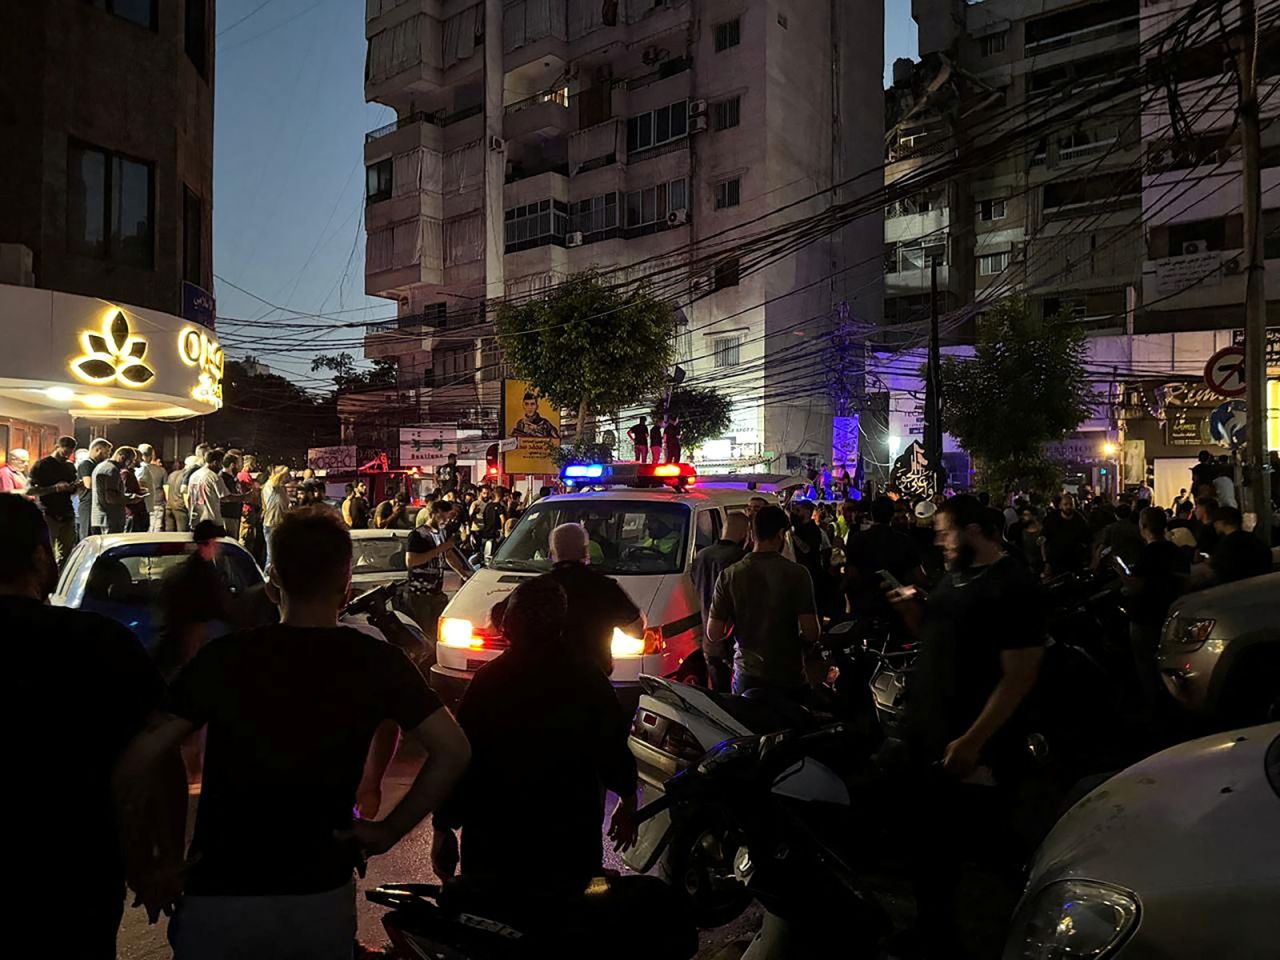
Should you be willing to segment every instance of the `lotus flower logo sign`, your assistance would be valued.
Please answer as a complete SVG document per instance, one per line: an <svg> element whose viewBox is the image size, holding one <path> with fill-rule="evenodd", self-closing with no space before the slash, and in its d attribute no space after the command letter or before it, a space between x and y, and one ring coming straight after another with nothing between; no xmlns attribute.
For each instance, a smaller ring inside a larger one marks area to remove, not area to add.
<svg viewBox="0 0 1280 960"><path fill-rule="evenodd" d="M80 336L82 355L71 361L71 371L78 379L94 385L116 384L130 388L146 387L155 377L155 371L145 362L147 343L143 337L132 335L126 315L117 308L104 319L101 332L83 331Z"/></svg>

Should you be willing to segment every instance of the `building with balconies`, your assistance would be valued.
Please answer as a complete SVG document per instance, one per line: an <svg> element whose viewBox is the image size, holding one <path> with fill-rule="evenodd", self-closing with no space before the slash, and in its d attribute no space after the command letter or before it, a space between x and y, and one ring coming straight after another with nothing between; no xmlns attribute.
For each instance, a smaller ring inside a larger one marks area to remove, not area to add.
<svg viewBox="0 0 1280 960"><path fill-rule="evenodd" d="M365 356L398 358L400 386L415 391L418 421L496 424L503 367L490 322L495 299L528 297L576 272L593 267L638 279L661 265L681 277L674 297L683 323L677 349L689 383L715 385L735 397L733 427L703 454L718 461L784 463L787 455L830 459L831 411L816 350L828 335L833 304L845 299L869 323L881 318L880 217L869 215L759 270L739 263L730 250L714 268L688 269L710 237L723 239L772 210L786 209L765 225L775 227L872 188L879 156L882 14L878 4L837 4L817 10L799 0L367 0L366 99L393 107L398 119L366 135L366 293L396 300L398 318L367 328ZM797 370L796 355L814 359Z"/></svg>

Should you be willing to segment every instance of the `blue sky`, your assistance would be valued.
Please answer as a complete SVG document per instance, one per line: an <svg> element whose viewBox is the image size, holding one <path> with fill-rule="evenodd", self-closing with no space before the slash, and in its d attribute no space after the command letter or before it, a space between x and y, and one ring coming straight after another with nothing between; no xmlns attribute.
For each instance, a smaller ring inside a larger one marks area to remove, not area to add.
<svg viewBox="0 0 1280 960"><path fill-rule="evenodd" d="M363 134L387 121L390 110L363 102L364 2L345 0L218 0L215 136L214 257L219 324L233 357L245 353L240 340L256 328L236 328L228 318L278 320L286 317L254 297L300 312L334 314L336 320L361 321L395 314L392 302L364 296L363 169ZM910 0L886 0L885 73L895 57L916 55L915 25L910 18ZM309 377L309 353L274 353L258 348L261 359L282 373ZM312 334L298 344L321 352L353 333Z"/></svg>

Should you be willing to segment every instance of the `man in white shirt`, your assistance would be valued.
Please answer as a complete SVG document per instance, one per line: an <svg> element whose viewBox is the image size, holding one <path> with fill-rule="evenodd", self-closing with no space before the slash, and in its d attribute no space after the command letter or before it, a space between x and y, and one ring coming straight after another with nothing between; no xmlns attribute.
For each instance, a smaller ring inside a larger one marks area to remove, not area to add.
<svg viewBox="0 0 1280 960"><path fill-rule="evenodd" d="M224 452L220 450L210 450L205 454L204 466L194 472L188 481L188 495L190 507L189 523L192 530L203 520L208 520L221 525L221 503L243 499L240 495L230 494L220 474L223 464Z"/></svg>
<svg viewBox="0 0 1280 960"><path fill-rule="evenodd" d="M165 500L166 496L165 485L167 475L162 463L158 461L153 447L149 444L139 444L138 449L142 462L135 469L135 475L145 491L144 501L150 520L150 531L162 531L164 527Z"/></svg>

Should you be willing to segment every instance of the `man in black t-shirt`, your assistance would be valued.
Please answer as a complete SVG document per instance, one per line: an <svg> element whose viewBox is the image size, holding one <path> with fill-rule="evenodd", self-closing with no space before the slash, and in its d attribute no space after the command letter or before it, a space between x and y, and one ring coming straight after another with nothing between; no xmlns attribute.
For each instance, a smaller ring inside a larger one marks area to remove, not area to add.
<svg viewBox="0 0 1280 960"><path fill-rule="evenodd" d="M477 542L479 551L482 556L486 555L488 545L495 542L501 538L504 519L504 512L501 500L501 488L496 489L486 486L481 488L476 513Z"/></svg>
<svg viewBox="0 0 1280 960"><path fill-rule="evenodd" d="M655 419L650 431L650 453L654 464L661 462L662 457L663 437L663 430L660 422Z"/></svg>
<svg viewBox="0 0 1280 960"><path fill-rule="evenodd" d="M436 472L437 488L441 495L451 492L456 492L458 487L457 454L449 454L446 463L441 465Z"/></svg>
<svg viewBox="0 0 1280 960"><path fill-rule="evenodd" d="M650 433L646 416L640 416L638 422L626 432L633 445L635 462L644 463L648 460Z"/></svg>
<svg viewBox="0 0 1280 960"><path fill-rule="evenodd" d="M920 579L921 558L916 545L908 534L891 527L895 509L894 500L881 496L871 504L872 525L865 531L854 529L850 532L846 547L846 570L845 589L853 615L863 618L888 616L890 608L882 587L882 578L878 571L885 570L902 584L912 584Z"/></svg>
<svg viewBox="0 0 1280 960"><path fill-rule="evenodd" d="M272 532L273 560L267 592L281 609L281 623L211 641L175 678L159 714L129 748L116 776L127 808L132 799L128 787L145 777L155 758L204 726L208 731L203 781L185 888L168 931L175 958L295 956L349 958L356 929L353 872L363 859L387 851L447 797L467 765L470 750L464 735L405 655L383 641L337 624L350 587L352 540L338 515L325 507L310 507L291 512ZM428 758L405 796L383 821L352 821L355 796L375 729L390 718L420 743Z"/></svg>
<svg viewBox="0 0 1280 960"><path fill-rule="evenodd" d="M1259 537L1242 529L1242 515L1236 507L1222 505L1216 508L1213 524L1218 537L1208 560L1216 585L1268 574L1272 568L1271 551Z"/></svg>
<svg viewBox="0 0 1280 960"><path fill-rule="evenodd" d="M459 861L459 848L453 830L461 826L461 864L463 874L527 884L530 870L536 870L540 887L578 896L591 878L600 875L603 866L602 829L606 789L619 797L609 832L620 849L634 843L637 776L635 760L627 746L629 721L607 679L587 657L576 656L561 638L570 618L566 596L552 575L523 581L495 611L494 620L511 646L507 652L479 669L459 705L459 722L474 748L473 762L458 789L434 819L432 865L438 877L451 877ZM565 745L565 758L550 779L534 743Z"/></svg>
<svg viewBox="0 0 1280 960"><path fill-rule="evenodd" d="M1190 570L1189 554L1166 538L1167 519L1163 509L1148 507L1142 510L1138 520L1143 543L1129 573L1122 572L1125 594L1133 598L1128 607L1130 614L1130 643L1136 678L1143 695L1149 717L1154 717L1160 698L1160 682L1156 660L1160 631L1170 608L1184 587Z"/></svg>
<svg viewBox="0 0 1280 960"><path fill-rule="evenodd" d="M612 640L615 628L632 637L643 638L644 621L640 610L615 580L589 567L589 536L585 526L575 523L565 523L553 529L550 536L550 550L553 568L546 576L558 583L565 592L569 606L564 638L569 647L581 652L599 666L607 677L613 670Z"/></svg>
<svg viewBox="0 0 1280 960"><path fill-rule="evenodd" d="M30 496L37 496L49 533L57 564L61 567L78 541L72 495L80 487L74 462L75 442L74 437L64 436L58 439L53 453L37 461L28 471L29 485L26 492Z"/></svg>
<svg viewBox="0 0 1280 960"><path fill-rule="evenodd" d="M1059 508L1048 513L1043 522L1045 565L1045 576L1050 577L1083 571L1089 564L1092 542L1092 532L1086 519L1076 507L1076 502L1073 494L1065 494L1061 497Z"/></svg>
<svg viewBox="0 0 1280 960"><path fill-rule="evenodd" d="M982 846L986 855L1009 846L1007 819L1001 814L1018 773L1024 703L1037 682L1045 641L1037 581L1024 565L1003 553L1002 514L963 494L946 501L935 516L935 529L949 572L921 605L907 590L894 594L895 607L924 644L908 683L905 728L911 772L905 800L920 807L910 812L912 853L920 928L931 938L938 955L953 955L956 932L955 896L966 845Z"/></svg>
<svg viewBox="0 0 1280 960"><path fill-rule="evenodd" d="M26 885L34 892L65 888L68 877L74 876L74 907L61 897L29 896L20 907L22 921L57 938L56 956L86 960L115 960L117 931L124 907L126 878L121 833L112 799L111 774L119 757L161 699L163 684L136 637L120 624L92 613L46 605L58 573L45 521L34 504L18 495L0 493L0 626L7 639L6 664L10 677L45 683L75 709L44 709L39 722L31 722L29 706L16 697L10 700L6 754L14 775L40 795L39 819L50 829L13 829L7 851L13 862L22 864ZM142 849L182 848L182 823L153 816L141 821L135 839ZM169 752L164 770L185 799L185 780L176 751ZM141 894L148 895L148 863L136 862L129 882Z"/></svg>

